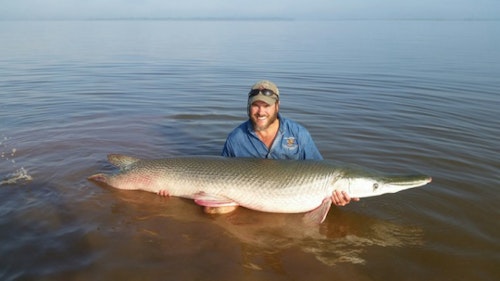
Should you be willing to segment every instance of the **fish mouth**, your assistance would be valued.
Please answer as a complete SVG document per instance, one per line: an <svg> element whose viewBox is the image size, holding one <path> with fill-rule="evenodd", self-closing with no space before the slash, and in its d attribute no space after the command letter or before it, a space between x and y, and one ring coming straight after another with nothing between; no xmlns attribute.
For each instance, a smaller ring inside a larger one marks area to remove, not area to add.
<svg viewBox="0 0 500 281"><path fill-rule="evenodd" d="M426 184L431 182L432 181L432 177L420 175L407 175L409 176L404 176L388 177L383 180L386 184L394 186L403 188L407 188L418 187Z"/></svg>

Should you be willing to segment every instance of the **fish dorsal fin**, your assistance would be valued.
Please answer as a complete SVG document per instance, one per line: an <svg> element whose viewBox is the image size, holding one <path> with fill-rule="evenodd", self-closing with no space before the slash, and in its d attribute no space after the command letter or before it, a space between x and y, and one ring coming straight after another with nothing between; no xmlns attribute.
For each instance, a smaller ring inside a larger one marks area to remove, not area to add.
<svg viewBox="0 0 500 281"><path fill-rule="evenodd" d="M122 169L140 160L140 159L134 157L118 154L109 154L108 157L108 161L112 164Z"/></svg>

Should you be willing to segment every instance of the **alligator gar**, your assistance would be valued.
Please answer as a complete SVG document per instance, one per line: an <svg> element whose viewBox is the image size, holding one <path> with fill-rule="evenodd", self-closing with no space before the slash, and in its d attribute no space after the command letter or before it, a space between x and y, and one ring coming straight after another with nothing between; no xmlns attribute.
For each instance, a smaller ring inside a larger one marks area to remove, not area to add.
<svg viewBox="0 0 500 281"><path fill-rule="evenodd" d="M361 198L381 195L421 186L431 182L431 177L423 175L397 176L385 176L362 169L354 169L348 166L340 166L329 160L316 161L312 160L278 160L251 158L228 158L216 156L199 156L155 159L141 159L118 154L109 154L108 161L121 169L117 174L97 174L87 178L98 185L128 190L141 190L158 193L162 190L173 196L193 199L198 205L209 207L240 206L263 212L288 213L306 213L306 221L320 223L324 221L331 205L331 197L334 190L346 191L349 196Z"/></svg>

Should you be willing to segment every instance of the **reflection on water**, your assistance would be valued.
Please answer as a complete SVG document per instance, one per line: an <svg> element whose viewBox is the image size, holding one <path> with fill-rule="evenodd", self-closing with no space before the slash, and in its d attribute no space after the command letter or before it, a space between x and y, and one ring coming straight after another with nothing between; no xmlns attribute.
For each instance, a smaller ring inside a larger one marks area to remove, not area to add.
<svg viewBox="0 0 500 281"><path fill-rule="evenodd" d="M145 236L141 239L165 237L170 235L167 220L161 223L165 228L158 228L156 224L164 218L174 219L178 223L202 224L219 227L226 238L217 238L225 240L234 240L239 246L243 266L250 269L259 270L268 266L264 261L273 260L278 263L284 250L291 249L299 249L304 252L312 254L316 259L326 265L331 266L341 263L363 264L366 262L364 255L366 251L377 251L375 247L412 247L422 245L422 230L414 226L400 225L386 221L375 219L359 214L350 214L345 218L336 218L334 213L332 218L326 220L323 224L315 226L304 225L302 220L303 214L281 214L263 213L241 208L232 213L223 215L210 215L202 213L202 209L190 200L175 198L162 199L160 204L153 204L144 198L149 196L138 196L139 191L113 191L112 193L125 203L129 210L141 210L142 216L129 218L137 225L139 235ZM185 233L181 235L187 237L191 234ZM115 208L114 212L121 212Z"/></svg>

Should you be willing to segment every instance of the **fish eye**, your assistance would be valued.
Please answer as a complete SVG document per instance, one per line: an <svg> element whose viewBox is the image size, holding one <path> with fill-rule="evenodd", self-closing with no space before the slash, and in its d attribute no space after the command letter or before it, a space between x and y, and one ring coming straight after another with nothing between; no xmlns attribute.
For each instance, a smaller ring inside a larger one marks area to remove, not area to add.
<svg viewBox="0 0 500 281"><path fill-rule="evenodd" d="M373 190L374 190L378 189L379 185L378 183L374 183L373 186Z"/></svg>

